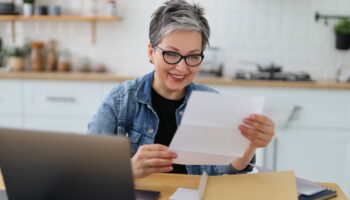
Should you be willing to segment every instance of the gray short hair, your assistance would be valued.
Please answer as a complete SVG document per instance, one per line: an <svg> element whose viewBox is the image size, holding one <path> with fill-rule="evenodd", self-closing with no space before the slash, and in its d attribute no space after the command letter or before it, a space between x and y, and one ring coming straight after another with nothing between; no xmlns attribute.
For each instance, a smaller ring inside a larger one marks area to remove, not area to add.
<svg viewBox="0 0 350 200"><path fill-rule="evenodd" d="M160 7L153 13L149 29L149 36L150 42L152 46L157 46L162 40L166 35L176 30L197 31L201 33L202 37L202 50L204 50L208 44L209 46L210 28L207 20L204 16L204 8L199 5L194 3L193 6L184 0L168 0Z"/></svg>

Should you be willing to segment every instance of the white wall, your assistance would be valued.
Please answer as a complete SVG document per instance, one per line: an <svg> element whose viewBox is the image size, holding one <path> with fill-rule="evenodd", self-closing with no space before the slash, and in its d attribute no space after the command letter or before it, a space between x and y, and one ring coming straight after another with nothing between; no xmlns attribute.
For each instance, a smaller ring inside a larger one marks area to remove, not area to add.
<svg viewBox="0 0 350 200"><path fill-rule="evenodd" d="M254 66L244 65L239 62L243 60L255 61L267 64L272 61L285 66L285 70L292 71L299 71L304 70L309 72L317 79L334 79L337 67L341 64L350 64L350 56L349 51L342 52L334 49L334 35L331 29L335 21L330 21L327 27L322 21L316 23L314 19L315 10L327 14L345 14L350 15L350 0L195 0L206 7L208 19L212 29L211 45L220 47L224 50L220 58L226 63L225 76L232 76L235 70L243 67L254 70ZM119 22L98 22L97 45L92 45L90 41L90 24L86 22L17 22L18 39L28 36L34 39L47 40L51 38L59 39L61 47L67 47L77 57L88 56L95 61L105 63L111 71L124 75L140 75L152 69L145 54L148 41L148 26L151 14L163 1L159 0L118 0L119 12L124 19ZM69 14L86 14L90 0L37 0L39 4L56 3L64 5L64 10ZM10 23L1 21L0 26L0 36L5 38L5 44L11 44ZM98 0L103 4L103 0Z"/></svg>

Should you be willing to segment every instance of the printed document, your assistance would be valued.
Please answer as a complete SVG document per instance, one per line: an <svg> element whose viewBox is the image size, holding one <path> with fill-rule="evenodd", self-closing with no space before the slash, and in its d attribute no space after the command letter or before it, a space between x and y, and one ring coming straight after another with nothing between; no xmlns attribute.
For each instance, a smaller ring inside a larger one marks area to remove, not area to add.
<svg viewBox="0 0 350 200"><path fill-rule="evenodd" d="M248 117L252 114L262 114L263 111L264 97L250 97L236 96L194 91L191 96L188 102L180 125L169 147L170 150L178 153L178 158L173 160L176 164L197 165L228 165L235 157L242 157L249 145L249 140L242 135L238 127L243 123L243 119Z"/></svg>

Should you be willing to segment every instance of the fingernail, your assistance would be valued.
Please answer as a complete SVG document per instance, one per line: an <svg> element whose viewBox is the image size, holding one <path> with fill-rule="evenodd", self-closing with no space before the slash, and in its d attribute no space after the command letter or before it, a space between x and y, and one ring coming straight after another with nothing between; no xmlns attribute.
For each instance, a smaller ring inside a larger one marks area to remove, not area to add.
<svg viewBox="0 0 350 200"><path fill-rule="evenodd" d="M250 115L251 120L252 119L256 119L256 115L252 114L254 115Z"/></svg>

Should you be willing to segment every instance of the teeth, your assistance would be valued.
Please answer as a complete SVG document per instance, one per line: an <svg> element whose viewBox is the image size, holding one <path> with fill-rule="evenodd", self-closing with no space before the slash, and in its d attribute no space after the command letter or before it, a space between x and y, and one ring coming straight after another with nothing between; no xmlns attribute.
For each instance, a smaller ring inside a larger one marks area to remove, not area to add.
<svg viewBox="0 0 350 200"><path fill-rule="evenodd" d="M174 75L172 73L172 76L178 79L184 78L186 76L182 76Z"/></svg>

